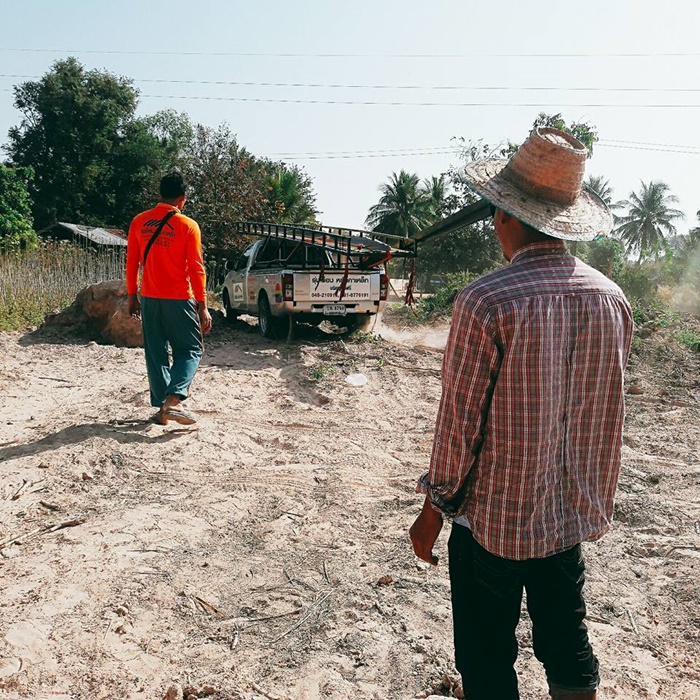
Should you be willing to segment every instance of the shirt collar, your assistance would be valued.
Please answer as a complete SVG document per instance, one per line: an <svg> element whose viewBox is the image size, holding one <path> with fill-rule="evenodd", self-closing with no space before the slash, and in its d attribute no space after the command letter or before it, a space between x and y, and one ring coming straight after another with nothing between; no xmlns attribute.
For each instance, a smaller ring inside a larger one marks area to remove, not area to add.
<svg viewBox="0 0 700 700"><path fill-rule="evenodd" d="M178 212L179 213L181 213L179 209L176 207L172 205L168 204L164 202L158 202L156 207L160 207L165 208L168 210L174 210Z"/></svg>
<svg viewBox="0 0 700 700"><path fill-rule="evenodd" d="M567 253L566 247L564 241L541 241L526 245L518 249L513 255L510 262L511 264L522 259L547 255L563 255Z"/></svg>

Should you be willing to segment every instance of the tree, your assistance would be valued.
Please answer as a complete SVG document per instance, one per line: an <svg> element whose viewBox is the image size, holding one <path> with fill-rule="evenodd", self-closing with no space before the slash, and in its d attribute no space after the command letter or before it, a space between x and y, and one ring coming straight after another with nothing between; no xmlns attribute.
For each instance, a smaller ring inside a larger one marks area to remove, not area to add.
<svg viewBox="0 0 700 700"><path fill-rule="evenodd" d="M36 244L36 235L33 229L31 210L31 201L28 189L28 185L32 177L32 169L12 168L0 164L0 249L5 250L12 250Z"/></svg>
<svg viewBox="0 0 700 700"><path fill-rule="evenodd" d="M36 225L41 228L60 220L107 224L114 195L110 181L113 177L115 152L124 139L126 127L133 118L138 96L130 80L99 71L86 71L73 57L53 64L52 70L36 82L27 82L14 88L15 106L23 115L20 126L10 129L7 150L13 165L34 167L35 177L30 187L34 205L33 212Z"/></svg>
<svg viewBox="0 0 700 700"><path fill-rule="evenodd" d="M310 224L315 222L317 211L315 204L315 195L311 178L299 167L295 165L291 167L281 163L269 163L268 167L272 172L268 185L268 206L270 213L269 219L276 223L287 223Z"/></svg>
<svg viewBox="0 0 700 700"><path fill-rule="evenodd" d="M696 227L689 230L687 235L679 235L669 238L668 247L672 254L672 259L665 269L665 275L674 283L684 282L696 286L700 291L700 227ZM700 220L700 211L696 215Z"/></svg>
<svg viewBox="0 0 700 700"><path fill-rule="evenodd" d="M398 174L393 173L388 182L380 186L381 196L377 204L371 207L365 224L373 231L402 236L404 238L409 238L432 223L430 203L417 175L401 170Z"/></svg>
<svg viewBox="0 0 700 700"><path fill-rule="evenodd" d="M627 210L626 214L619 217L616 232L626 244L629 253L639 252L638 262L652 254L656 260L662 251L667 249L666 235L672 236L676 234L676 228L673 222L684 217L682 211L671 207L679 199L670 193L668 185L660 181L652 181L647 184L642 181L640 192L631 192L628 199L619 204Z"/></svg>
<svg viewBox="0 0 700 700"><path fill-rule="evenodd" d="M105 184L105 200L109 203L109 210L102 213L102 218L126 227L136 213L152 206L158 194L159 181L165 173L183 169L183 156L191 140L193 128L187 116L165 111L142 119L135 119L124 125L123 138L112 156L112 176Z"/></svg>
<svg viewBox="0 0 700 700"><path fill-rule="evenodd" d="M214 130L199 124L194 127L193 137L183 157L183 174L189 186L188 201L185 212L199 222L202 231L203 245L210 256L230 256L243 250L250 243L250 238L237 236L234 232L234 223L240 220L264 220L270 214L270 190L271 168L269 162L257 159L248 151L239 145L229 126L223 123Z"/></svg>
<svg viewBox="0 0 700 700"><path fill-rule="evenodd" d="M587 147L588 151L588 158L592 157L594 144L599 140L596 127L585 122L573 122L569 125L567 125L561 113L551 115L541 112L534 121L533 128L540 126L555 128L566 132L572 135Z"/></svg>
<svg viewBox="0 0 700 700"><path fill-rule="evenodd" d="M612 195L613 191L608 179L607 180L602 176L589 175L584 182L585 186L590 190L597 194L605 203L610 209L619 208L619 203L613 201Z"/></svg>
<svg viewBox="0 0 700 700"><path fill-rule="evenodd" d="M587 263L602 272L611 279L616 280L625 263L625 250L621 241L611 237L603 237L590 242L587 246L585 257Z"/></svg>
<svg viewBox="0 0 700 700"><path fill-rule="evenodd" d="M437 177L433 176L429 179L424 180L422 186L422 190L427 201L429 211L429 215L433 222L437 221L453 213L458 207L458 198L455 194L450 192L450 185L447 174L443 173Z"/></svg>

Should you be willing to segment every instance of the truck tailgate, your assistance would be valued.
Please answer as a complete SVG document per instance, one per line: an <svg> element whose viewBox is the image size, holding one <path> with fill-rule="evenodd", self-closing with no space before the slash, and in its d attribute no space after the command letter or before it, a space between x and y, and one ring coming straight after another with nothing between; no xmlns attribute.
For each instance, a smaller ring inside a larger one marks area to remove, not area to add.
<svg viewBox="0 0 700 700"><path fill-rule="evenodd" d="M326 303L339 301L338 295L344 275L342 272L325 273L323 282L320 278L320 273L316 272L310 273L294 273L294 299L299 302ZM351 273L348 277L345 292L341 301L347 303L379 300L380 292L380 274Z"/></svg>

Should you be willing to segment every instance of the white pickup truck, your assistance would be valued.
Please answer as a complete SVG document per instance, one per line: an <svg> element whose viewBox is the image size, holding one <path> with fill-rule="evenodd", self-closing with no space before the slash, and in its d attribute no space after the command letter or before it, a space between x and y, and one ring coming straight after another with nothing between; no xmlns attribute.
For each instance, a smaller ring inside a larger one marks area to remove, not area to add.
<svg viewBox="0 0 700 700"><path fill-rule="evenodd" d="M266 338L287 338L295 321L317 325L324 319L351 330L367 330L387 300L389 280L383 263L377 264L377 258L367 265L368 258L354 252L350 255L304 241L271 236L266 236L251 245L236 261L230 261L222 292L223 303L227 318L234 319L242 313L258 316L260 331ZM373 250L370 255L381 255Z"/></svg>

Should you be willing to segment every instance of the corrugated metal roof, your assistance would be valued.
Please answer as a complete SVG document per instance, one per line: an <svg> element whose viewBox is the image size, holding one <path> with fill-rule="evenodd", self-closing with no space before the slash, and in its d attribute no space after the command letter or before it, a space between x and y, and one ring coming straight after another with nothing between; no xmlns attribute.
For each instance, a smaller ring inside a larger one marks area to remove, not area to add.
<svg viewBox="0 0 700 700"><path fill-rule="evenodd" d="M117 246L126 247L127 241L123 238L103 228L74 224L63 222L58 222L58 224L70 230L76 235L87 239L96 244L100 245Z"/></svg>

